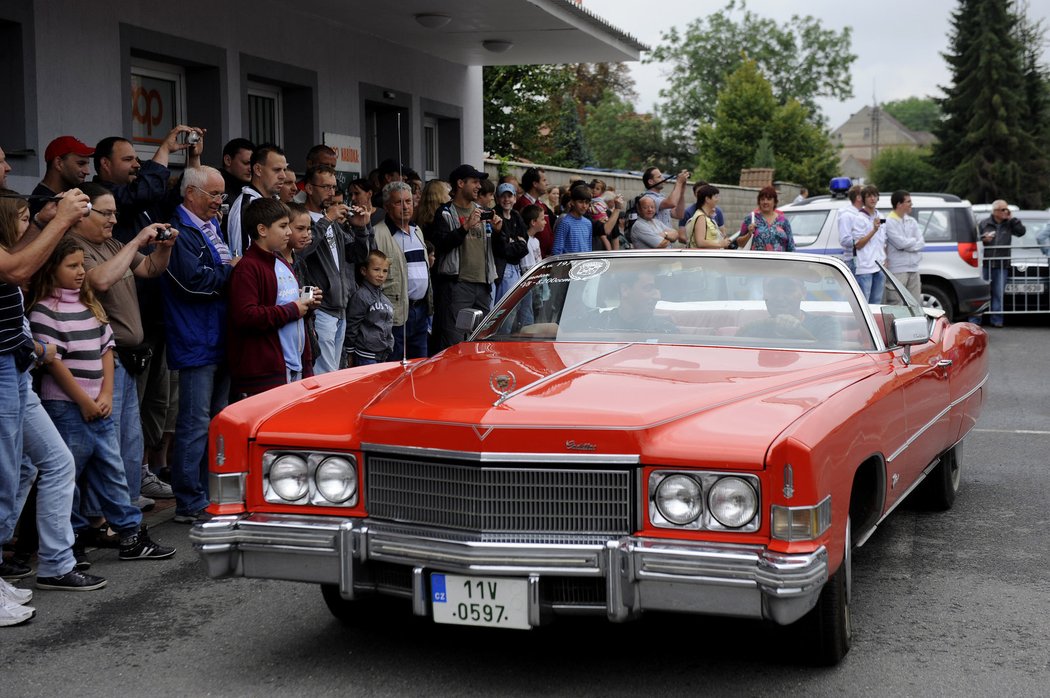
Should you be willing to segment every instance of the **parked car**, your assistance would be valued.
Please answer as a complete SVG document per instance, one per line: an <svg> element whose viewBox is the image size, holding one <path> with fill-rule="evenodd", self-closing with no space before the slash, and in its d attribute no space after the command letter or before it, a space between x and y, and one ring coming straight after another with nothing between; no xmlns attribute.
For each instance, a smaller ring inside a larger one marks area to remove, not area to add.
<svg viewBox="0 0 1050 698"><path fill-rule="evenodd" d="M989 284L982 278L978 262L976 227L970 203L950 194L912 193L913 209L912 214L917 220L927 242L920 267L923 306L942 309L950 320L965 319L979 312L990 300ZM843 196L824 196L810 197L800 203L787 205L781 209L790 222L798 251L840 257L844 254L837 233L838 213L848 202ZM889 193L879 198L877 207L884 215L891 210Z"/></svg>
<svg viewBox="0 0 1050 698"><path fill-rule="evenodd" d="M973 323L949 323L940 311L923 308L901 288L908 306L868 305L844 263L828 256L763 252L677 250L567 255L544 260L484 317L470 309L459 314L468 339L427 360L386 363L309 378L236 403L214 418L210 431L211 520L195 523L190 536L211 577L241 576L317 583L332 614L347 621L367 615L376 594L403 598L410 612L438 623L526 629L565 614L595 614L617 623L654 611L750 618L797 625L803 645L817 662L835 664L851 647L851 555L911 492L936 509L951 508L960 485L964 438L979 418L987 378L986 333Z"/></svg>

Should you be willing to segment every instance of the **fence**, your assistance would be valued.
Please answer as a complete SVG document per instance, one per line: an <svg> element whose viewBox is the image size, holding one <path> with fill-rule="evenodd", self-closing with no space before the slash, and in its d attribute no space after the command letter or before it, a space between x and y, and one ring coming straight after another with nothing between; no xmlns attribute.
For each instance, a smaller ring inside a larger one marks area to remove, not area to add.
<svg viewBox="0 0 1050 698"><path fill-rule="evenodd" d="M1040 244L1016 244L1001 246L991 246L979 245L978 254L983 275L992 282L993 290L998 282L1003 283L1003 314L1046 314L1050 312L1050 239Z"/></svg>

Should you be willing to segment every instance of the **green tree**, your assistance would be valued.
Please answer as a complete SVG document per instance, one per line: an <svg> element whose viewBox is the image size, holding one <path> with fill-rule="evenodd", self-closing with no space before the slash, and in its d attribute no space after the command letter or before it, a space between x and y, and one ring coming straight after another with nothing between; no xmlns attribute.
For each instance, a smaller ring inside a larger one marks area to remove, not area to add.
<svg viewBox="0 0 1050 698"><path fill-rule="evenodd" d="M579 168L593 164L593 159L589 150L575 105L572 100L570 95L564 95L561 101L561 109L557 123L551 135L553 150L549 157L545 159L545 163L556 166L571 168Z"/></svg>
<svg viewBox="0 0 1050 698"><path fill-rule="evenodd" d="M666 162L664 142L660 120L648 114L636 114L632 104L625 100L616 92L608 91L598 103L588 108L583 128L587 143L594 157L594 164L603 168L614 169L641 170L655 162Z"/></svg>
<svg viewBox="0 0 1050 698"><path fill-rule="evenodd" d="M568 89L570 76L563 66L549 65L525 65L521 66L484 66L483 71L484 98L483 103L484 133L484 147L490 154L518 159L533 159L544 150L547 139L542 130L543 126L556 123L558 112L550 101L551 95L561 95Z"/></svg>
<svg viewBox="0 0 1050 698"><path fill-rule="evenodd" d="M1030 130L1034 145L1029 154L1029 160L1025 167L1026 174L1023 196L1032 208L1045 208L1050 202L1050 73L1041 60L1043 47L1047 45L1046 32L1042 20L1030 21L1027 1L1020 6L1021 22L1016 26L1022 50L1022 66L1024 86L1024 98L1028 114L1027 124Z"/></svg>
<svg viewBox="0 0 1050 698"><path fill-rule="evenodd" d="M873 183L883 192L891 192L896 190L919 191L941 191L944 186L944 179L930 161L930 150L899 147L892 147L881 150L871 163L869 170L869 176Z"/></svg>
<svg viewBox="0 0 1050 698"><path fill-rule="evenodd" d="M953 15L949 49L945 56L954 82L944 90L946 96L940 103L944 118L935 130L939 140L934 146L933 163L947 175L947 189L974 202L985 203L1002 198L1027 208L1041 204L1029 183L1046 176L1046 172L1030 172L1036 143L1032 136L1029 107L1026 101L1022 45L1015 30L1020 20L1012 11L1012 0L961 0Z"/></svg>
<svg viewBox="0 0 1050 698"><path fill-rule="evenodd" d="M647 57L646 62L661 62L672 66L658 111L673 136L684 142L690 152L696 152L693 142L699 125L711 123L715 118L715 104L730 75L746 60L754 60L770 82L774 98L782 105L793 99L800 102L816 122L824 124L816 102L821 97L844 99L852 96L851 67L856 58L851 52L851 28L845 27L838 32L824 28L814 17L793 15L788 23L761 17L748 10L745 3L732 0L725 9L692 21L681 34L674 26L661 36L661 42Z"/></svg>
<svg viewBox="0 0 1050 698"><path fill-rule="evenodd" d="M906 127L914 131L931 132L937 125L940 119L940 109L936 100L931 97L909 97L904 99L886 102L881 105L882 109L896 119Z"/></svg>
<svg viewBox="0 0 1050 698"><path fill-rule="evenodd" d="M761 73L755 61L746 61L727 79L725 88L717 98L714 113L714 124L701 124L698 134L701 155L697 167L698 176L710 181L731 183L739 180L740 169L755 164L758 147L764 135L769 133L777 178L803 184L813 192L823 191L838 168L836 150L823 128L812 121L809 111L794 99L781 106L773 95L771 84Z"/></svg>

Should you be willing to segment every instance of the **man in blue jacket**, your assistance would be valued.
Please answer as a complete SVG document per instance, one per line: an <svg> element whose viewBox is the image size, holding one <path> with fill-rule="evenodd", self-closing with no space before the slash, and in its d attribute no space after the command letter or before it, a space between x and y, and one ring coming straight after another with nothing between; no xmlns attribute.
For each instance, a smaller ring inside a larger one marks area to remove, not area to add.
<svg viewBox="0 0 1050 698"><path fill-rule="evenodd" d="M175 522L188 523L208 518L207 437L210 419L227 405L230 383L225 361L227 312L226 307L227 283L237 258L232 258L216 217L222 202L225 186L221 173L214 168L203 166L186 170L181 185L183 200L169 223L179 231L162 287L168 346L168 366L179 371L179 409L176 423L174 461L171 466L172 486L176 501Z"/></svg>

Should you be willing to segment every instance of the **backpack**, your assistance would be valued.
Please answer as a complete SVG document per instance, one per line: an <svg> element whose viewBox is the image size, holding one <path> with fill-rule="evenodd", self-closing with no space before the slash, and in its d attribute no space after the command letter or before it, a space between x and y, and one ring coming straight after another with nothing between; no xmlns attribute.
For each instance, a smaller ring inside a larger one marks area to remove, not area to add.
<svg viewBox="0 0 1050 698"><path fill-rule="evenodd" d="M625 221L623 233L626 240L629 246L633 248L633 241L631 233L632 228L638 217L638 204L643 194L635 197L627 207L624 215Z"/></svg>

